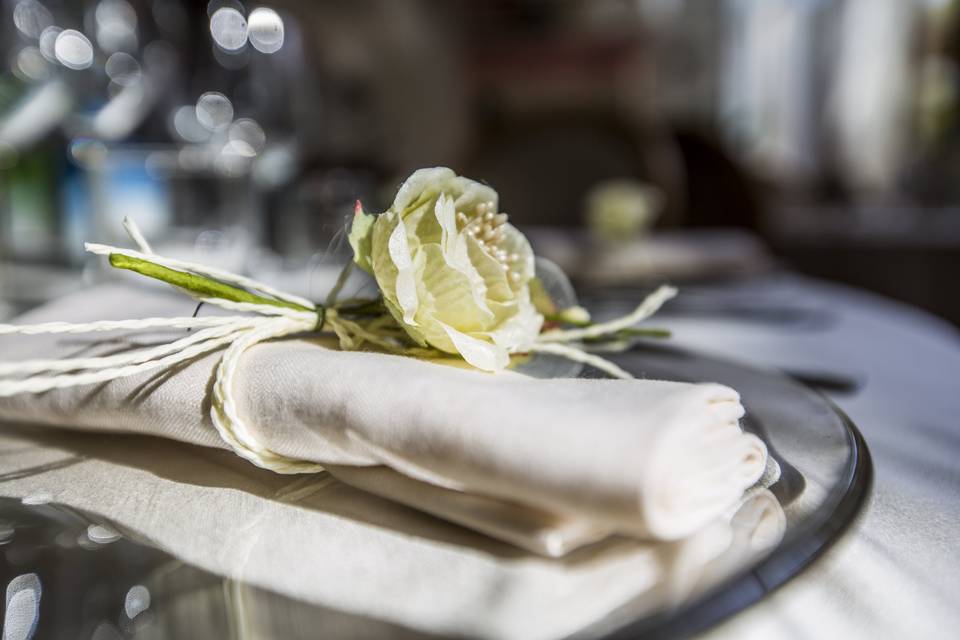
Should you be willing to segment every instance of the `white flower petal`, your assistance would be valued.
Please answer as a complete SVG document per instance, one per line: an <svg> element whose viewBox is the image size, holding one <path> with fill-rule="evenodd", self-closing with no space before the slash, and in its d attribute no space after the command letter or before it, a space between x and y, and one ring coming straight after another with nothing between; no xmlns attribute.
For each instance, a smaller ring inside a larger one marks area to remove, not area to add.
<svg viewBox="0 0 960 640"><path fill-rule="evenodd" d="M391 209L399 214L410 204L420 197L424 191L432 187L435 188L439 185L456 177L455 172L445 167L436 167L419 169L409 176L398 191Z"/></svg>
<svg viewBox="0 0 960 640"><path fill-rule="evenodd" d="M527 238L517 229L509 223L505 223L502 227L504 235L501 246L510 253L516 254L519 259L512 267L520 274L520 279L519 284L524 287L535 274L535 259L534 254Z"/></svg>
<svg viewBox="0 0 960 640"><path fill-rule="evenodd" d="M396 290L398 302L403 312L403 322L412 326L417 326L415 315L419 306L418 301L416 280L412 269L407 270L401 270L398 274L396 285Z"/></svg>
<svg viewBox="0 0 960 640"><path fill-rule="evenodd" d="M499 262L480 246L475 237L464 234L457 239L466 245L469 262L483 280L485 288L485 297L493 302L510 302L516 297L508 281L508 274Z"/></svg>
<svg viewBox="0 0 960 640"><path fill-rule="evenodd" d="M443 328L459 353L468 363L479 369L489 371L501 371L509 364L509 355L506 350L499 346L473 337L459 331L443 323Z"/></svg>
<svg viewBox="0 0 960 640"><path fill-rule="evenodd" d="M487 302L487 288L484 279L470 259L465 233L457 236L452 244L452 249L447 258L449 264L467 277L471 287L471 292L477 305L486 313L492 315Z"/></svg>
<svg viewBox="0 0 960 640"><path fill-rule="evenodd" d="M496 191L490 187L486 185L465 177L457 176L451 182L457 189L460 195L456 197L455 206L458 210L463 210L471 208L482 202L493 202L496 210L498 206L498 195Z"/></svg>
<svg viewBox="0 0 960 640"><path fill-rule="evenodd" d="M466 234L457 231L454 203L452 198L447 197L445 193L441 193L437 200L435 207L435 216L442 230L441 248L446 263L467 277L475 303L487 315L493 316L486 302L486 283L471 261L468 252Z"/></svg>
<svg viewBox="0 0 960 640"><path fill-rule="evenodd" d="M391 259L398 270L396 282L396 295L398 303L403 313L403 322L410 325L416 326L415 315L419 305L414 265L410 255L405 226L402 219L398 215L398 222L388 241L388 249Z"/></svg>
<svg viewBox="0 0 960 640"><path fill-rule="evenodd" d="M524 290L517 303L517 309L516 313L503 322L494 330L487 333L491 340L509 353L526 351L535 341L540 332L544 319L531 302L528 290Z"/></svg>
<svg viewBox="0 0 960 640"><path fill-rule="evenodd" d="M424 323L427 315L434 316L439 320L450 324L459 330L468 332L481 331L493 326L495 322L495 316L482 295L478 296L475 284L471 282L469 275L452 266L438 244L430 244L423 247L419 256L423 256L423 269L419 270L421 305L418 319Z"/></svg>
<svg viewBox="0 0 960 640"><path fill-rule="evenodd" d="M457 232L454 202L443 193L441 193L436 202L435 209L435 216L442 230L442 234L441 245L445 254L450 252L451 244L457 237Z"/></svg>

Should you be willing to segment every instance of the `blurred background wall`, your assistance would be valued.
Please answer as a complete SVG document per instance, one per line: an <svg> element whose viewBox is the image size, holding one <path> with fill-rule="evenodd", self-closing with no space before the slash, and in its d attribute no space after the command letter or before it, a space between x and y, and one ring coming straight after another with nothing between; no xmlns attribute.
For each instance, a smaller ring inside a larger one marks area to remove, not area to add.
<svg viewBox="0 0 960 640"><path fill-rule="evenodd" d="M285 265L305 264L323 252L360 197L368 210L384 209L399 182L415 167L445 165L496 186L505 212L531 229L582 227L599 184L637 184L656 201L658 229L739 228L762 240L782 263L801 271L853 283L910 301L960 322L960 300L953 294L960 271L960 159L958 2L951 0L264 0L263 4L230 0L0 0L0 287L10 299L37 297L76 283L64 276L84 264L82 240L122 241L121 217L132 214L151 238L188 243L242 269L268 257Z"/></svg>

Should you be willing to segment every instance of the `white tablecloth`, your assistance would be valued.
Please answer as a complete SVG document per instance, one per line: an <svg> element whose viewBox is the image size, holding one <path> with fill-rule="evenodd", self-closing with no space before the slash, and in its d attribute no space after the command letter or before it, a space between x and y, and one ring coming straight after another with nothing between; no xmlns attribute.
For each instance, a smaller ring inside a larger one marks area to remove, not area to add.
<svg viewBox="0 0 960 640"><path fill-rule="evenodd" d="M920 311L860 291L793 276L780 276L740 285L702 289L703 295L736 294L739 299L825 310L834 317L827 326L806 328L790 323L751 322L722 315L665 318L660 322L674 330L678 344L756 365L804 370L833 371L863 376L865 383L857 393L831 396L859 427L872 454L875 471L874 488L864 513L842 540L804 573L761 602L706 633L705 638L847 638L956 638L960 627L960 544L956 541L960 515L960 334L953 326Z"/></svg>

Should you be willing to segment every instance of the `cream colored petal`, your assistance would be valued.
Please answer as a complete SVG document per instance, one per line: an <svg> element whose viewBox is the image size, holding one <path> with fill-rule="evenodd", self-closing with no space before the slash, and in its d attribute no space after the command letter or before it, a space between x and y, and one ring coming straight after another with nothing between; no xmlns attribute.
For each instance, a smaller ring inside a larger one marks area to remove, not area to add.
<svg viewBox="0 0 960 640"><path fill-rule="evenodd" d="M456 217L454 203L452 199L447 197L445 193L441 193L436 202L434 210L436 219L442 230L441 243L445 254L450 252L453 243L457 237Z"/></svg>
<svg viewBox="0 0 960 640"><path fill-rule="evenodd" d="M477 285L467 274L450 264L439 245L431 244L423 247L421 254L425 259L422 271L421 280L423 288L422 303L430 302L430 306L422 304L419 319L423 319L423 315L430 315L463 331L482 331L492 326L495 318L482 295L478 295L476 287L482 285L482 281Z"/></svg>
<svg viewBox="0 0 960 640"><path fill-rule="evenodd" d="M465 236L464 241L468 248L469 259L474 268L483 279L486 289L486 296L490 302L512 302L515 297L515 292L511 289L508 279L507 274L500 262L495 259L481 247L475 238L471 236Z"/></svg>
<svg viewBox="0 0 960 640"><path fill-rule="evenodd" d="M511 286L516 290L526 285L535 274L535 259L533 251L526 237L510 223L502 225L504 236L500 244L508 253L517 255L518 259L511 267L521 275L518 282L511 282Z"/></svg>
<svg viewBox="0 0 960 640"><path fill-rule="evenodd" d="M435 211L436 201L428 197L419 204L416 208L410 209L403 216L407 231L408 242L413 253L421 245L433 243L440 243L442 239L442 229L436 218Z"/></svg>
<svg viewBox="0 0 960 640"><path fill-rule="evenodd" d="M387 212L377 216L371 235L371 266L378 285L385 298L395 300L395 285L397 269L389 253L389 240L395 228L398 217L394 212Z"/></svg>
<svg viewBox="0 0 960 640"><path fill-rule="evenodd" d="M458 176L450 181L455 190L456 196L455 205L457 210L464 210L471 209L481 202L493 202L495 211L498 206L498 195L496 191L487 185L478 182L464 177Z"/></svg>
<svg viewBox="0 0 960 640"><path fill-rule="evenodd" d="M445 167L422 168L411 174L399 189L396 196L391 209L399 213L403 211L407 206L414 202L422 195L424 191L433 188L441 187L444 183L456 178L456 174L450 169Z"/></svg>
<svg viewBox="0 0 960 640"><path fill-rule="evenodd" d="M509 355L506 350L499 346L468 335L459 331L448 325L442 326L460 354L469 364L479 369L487 371L501 371L509 364Z"/></svg>
<svg viewBox="0 0 960 640"><path fill-rule="evenodd" d="M389 255L392 261L397 268L396 289L397 301L403 312L403 322L412 325L416 325L415 315L419 305L417 291L416 275L413 261L411 257L404 223L402 218L398 217L397 225L391 234L388 244Z"/></svg>
<svg viewBox="0 0 960 640"><path fill-rule="evenodd" d="M476 304L487 313L492 313L487 303L488 292L485 280L471 260L469 254L466 234L457 235L451 244L451 251L445 256L449 264L465 276L470 284L471 292Z"/></svg>
<svg viewBox="0 0 960 640"><path fill-rule="evenodd" d="M414 342L423 347L427 346L429 342L423 327L407 324L403 322L403 312L385 295L383 301L389 312L397 322L398 324Z"/></svg>
<svg viewBox="0 0 960 640"><path fill-rule="evenodd" d="M487 293L485 281L472 263L467 249L466 234L458 233L456 224L455 209L452 199L441 193L437 200L435 208L435 217L442 230L441 240L440 244L446 264L466 276L475 304L484 311L485 315L492 315L486 303L486 297Z"/></svg>
<svg viewBox="0 0 960 640"><path fill-rule="evenodd" d="M536 310L530 299L528 291L524 290L517 302L516 312L487 334L493 342L509 353L526 351L535 341L541 330L544 319Z"/></svg>

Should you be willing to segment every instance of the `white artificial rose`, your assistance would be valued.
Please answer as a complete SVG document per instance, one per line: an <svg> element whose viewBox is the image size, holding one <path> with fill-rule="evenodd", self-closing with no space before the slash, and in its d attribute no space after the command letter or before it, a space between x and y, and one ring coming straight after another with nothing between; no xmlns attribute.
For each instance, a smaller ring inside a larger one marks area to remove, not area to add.
<svg viewBox="0 0 960 640"><path fill-rule="evenodd" d="M529 347L539 334L544 320L531 301L529 284L534 275L534 256L527 239L498 212L498 194L490 187L457 175L446 167L416 170L401 186L390 209L375 217L358 210L350 236L357 264L372 274L379 285L386 307L411 338L419 344L462 356L469 364L490 372L502 369L509 363L509 354Z"/></svg>

